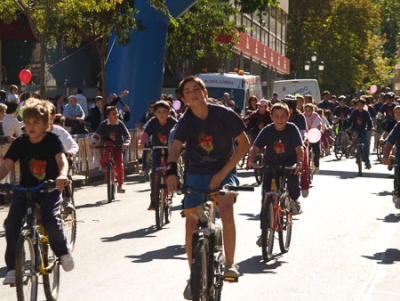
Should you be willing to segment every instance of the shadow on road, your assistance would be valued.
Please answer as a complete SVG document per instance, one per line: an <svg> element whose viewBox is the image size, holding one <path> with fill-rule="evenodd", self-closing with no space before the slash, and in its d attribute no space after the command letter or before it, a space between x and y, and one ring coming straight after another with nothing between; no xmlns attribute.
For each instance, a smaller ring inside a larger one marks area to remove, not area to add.
<svg viewBox="0 0 400 301"><path fill-rule="evenodd" d="M160 259L169 260L173 259L182 260L187 260L187 258L177 257L186 254L185 246L181 245L173 245L162 249L150 251L145 253L141 255L129 255L125 257L133 259L135 259L131 262L136 263L142 263L149 262L156 259Z"/></svg>
<svg viewBox="0 0 400 301"><path fill-rule="evenodd" d="M0 232L0 238L5 237L5 231L3 230L1 231Z"/></svg>
<svg viewBox="0 0 400 301"><path fill-rule="evenodd" d="M378 193L372 193L375 194L377 196L385 196L392 195L393 193L392 191L388 191L384 190L386 191L376 192Z"/></svg>
<svg viewBox="0 0 400 301"><path fill-rule="evenodd" d="M372 256L368 256L362 255L362 257L364 257L368 259L380 261L381 262L376 262L379 264L392 264L396 261L400 262L400 250L396 249L388 249L384 252L376 253Z"/></svg>
<svg viewBox="0 0 400 301"><path fill-rule="evenodd" d="M241 213L238 215L247 217L247 220L258 221L260 221L260 214L255 214L245 213Z"/></svg>
<svg viewBox="0 0 400 301"><path fill-rule="evenodd" d="M396 223L400 222L400 214L392 214L394 213L390 214L384 217L384 219L377 218L379 219L376 220L382 220L383 222L390 223Z"/></svg>
<svg viewBox="0 0 400 301"><path fill-rule="evenodd" d="M357 166L358 165L354 164L354 172L345 171L325 170L321 169L319 174L318 176L322 175L329 176L336 176L342 179L348 179L360 177L358 175ZM374 173L367 170L363 170L362 178L381 178L386 179L388 178L388 174L378 173Z"/></svg>
<svg viewBox="0 0 400 301"><path fill-rule="evenodd" d="M154 235L150 235L158 231L157 230L155 226L151 226L151 227L144 228L129 232L123 233L110 237L105 237L101 238L102 242L111 242L118 241L124 239L144 238L145 237L155 237Z"/></svg>
<svg viewBox="0 0 400 301"><path fill-rule="evenodd" d="M273 260L267 263L266 263L262 260L261 255L257 256L254 256L250 258L238 263L238 264L240 268L240 272L244 274L250 274L271 273L277 273L274 270L281 266L281 265L286 262L277 260L279 256L279 254L277 254Z"/></svg>
<svg viewBox="0 0 400 301"><path fill-rule="evenodd" d="M1 267L0 270L0 277L3 278L6 276L7 271L7 267Z"/></svg>

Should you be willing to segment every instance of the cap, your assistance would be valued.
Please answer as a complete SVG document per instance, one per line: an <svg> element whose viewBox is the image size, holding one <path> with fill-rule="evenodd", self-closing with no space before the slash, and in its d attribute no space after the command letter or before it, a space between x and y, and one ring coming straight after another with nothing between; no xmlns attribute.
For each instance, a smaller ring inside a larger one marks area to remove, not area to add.
<svg viewBox="0 0 400 301"><path fill-rule="evenodd" d="M389 92L385 94L384 99L391 99L395 97L395 94L393 92Z"/></svg>
<svg viewBox="0 0 400 301"><path fill-rule="evenodd" d="M340 95L338 98L339 102L341 100L346 100L346 96L344 95Z"/></svg>
<svg viewBox="0 0 400 301"><path fill-rule="evenodd" d="M282 100L284 102L297 102L297 101L296 97L298 97L297 94L295 98L295 96L291 94L288 94L284 96Z"/></svg>
<svg viewBox="0 0 400 301"><path fill-rule="evenodd" d="M102 99L102 96L96 96L95 99Z"/></svg>
<svg viewBox="0 0 400 301"><path fill-rule="evenodd" d="M172 94L168 94L167 99L170 99L168 98L173 99L174 98Z"/></svg>
<svg viewBox="0 0 400 301"><path fill-rule="evenodd" d="M262 106L267 106L269 103L269 101L265 99L260 99L257 103L257 105Z"/></svg>

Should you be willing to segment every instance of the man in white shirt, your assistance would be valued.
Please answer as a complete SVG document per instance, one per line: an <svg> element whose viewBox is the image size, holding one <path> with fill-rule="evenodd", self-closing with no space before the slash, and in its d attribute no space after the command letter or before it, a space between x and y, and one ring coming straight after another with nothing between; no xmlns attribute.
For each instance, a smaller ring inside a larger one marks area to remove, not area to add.
<svg viewBox="0 0 400 301"><path fill-rule="evenodd" d="M82 93L83 93L83 89L81 88L77 88L77 94L75 96L79 105L81 106L85 114L85 116L88 116L88 112L87 99Z"/></svg>
<svg viewBox="0 0 400 301"><path fill-rule="evenodd" d="M89 132L86 128L84 123L85 117L86 116L84 112L82 107L77 103L77 99L75 95L70 95L68 99L69 103L64 107L63 114L66 119L65 126L71 127L72 134L86 134Z"/></svg>

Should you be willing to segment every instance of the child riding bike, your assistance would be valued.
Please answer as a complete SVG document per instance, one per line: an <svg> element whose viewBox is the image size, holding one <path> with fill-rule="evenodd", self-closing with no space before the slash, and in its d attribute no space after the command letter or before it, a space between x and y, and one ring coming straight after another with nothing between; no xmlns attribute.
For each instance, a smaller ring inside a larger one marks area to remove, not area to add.
<svg viewBox="0 0 400 301"><path fill-rule="evenodd" d="M139 138L139 143L144 144L151 135L151 140L152 146L168 146L169 137L171 130L175 125L177 123L176 119L169 115L170 110L170 106L168 102L164 101L159 101L154 104L154 108L155 116L150 119L146 124L144 130ZM161 150L157 149L152 151L152 162L151 183L150 204L148 210L154 210L155 202L153 197L154 195L153 191L154 187L154 180L156 168L160 166L161 158Z"/></svg>
<svg viewBox="0 0 400 301"><path fill-rule="evenodd" d="M115 161L115 168L117 176L118 187L117 192L120 193L124 193L125 189L123 188L124 180L123 150L129 147L131 141L131 137L128 130L123 122L118 118L119 114L118 109L114 106L108 106L105 113L107 117L99 126L94 135L93 135L91 147L93 148L95 145L100 143L100 140L107 146L115 145L116 147L112 149L113 157ZM109 157L109 150L104 151L101 159L100 160L100 165L104 170Z"/></svg>
<svg viewBox="0 0 400 301"><path fill-rule="evenodd" d="M38 100L22 107L26 133L14 140L4 157L4 161L0 168L0 179L4 179L16 162L20 161L20 186L31 187L48 180L54 180L59 190L51 193L39 193L35 196L41 200L41 221L49 237L50 245L56 256L60 258L63 269L68 272L74 268L74 261L67 247L67 241L62 229L60 216L61 192L68 183L68 165L63 145L57 135L48 131L51 109L47 101ZM11 285L16 283L15 276L16 248L17 241L25 214L26 204L26 192L14 192L8 215L4 224L7 244L5 256L7 272L3 285Z"/></svg>

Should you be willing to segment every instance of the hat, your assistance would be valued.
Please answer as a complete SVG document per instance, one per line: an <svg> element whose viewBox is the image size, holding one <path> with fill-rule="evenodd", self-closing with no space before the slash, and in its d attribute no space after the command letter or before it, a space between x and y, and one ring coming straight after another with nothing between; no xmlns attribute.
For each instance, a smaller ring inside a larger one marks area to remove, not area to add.
<svg viewBox="0 0 400 301"><path fill-rule="evenodd" d="M269 103L269 101L265 99L260 99L257 103L257 105L262 106L267 106Z"/></svg>
<svg viewBox="0 0 400 301"><path fill-rule="evenodd" d="M391 99L395 97L395 94L393 92L389 92L385 94L384 99Z"/></svg>
<svg viewBox="0 0 400 301"><path fill-rule="evenodd" d="M174 98L172 94L168 94L167 99L173 99Z"/></svg>
<svg viewBox="0 0 400 301"><path fill-rule="evenodd" d="M102 96L96 96L95 99L102 99Z"/></svg>

